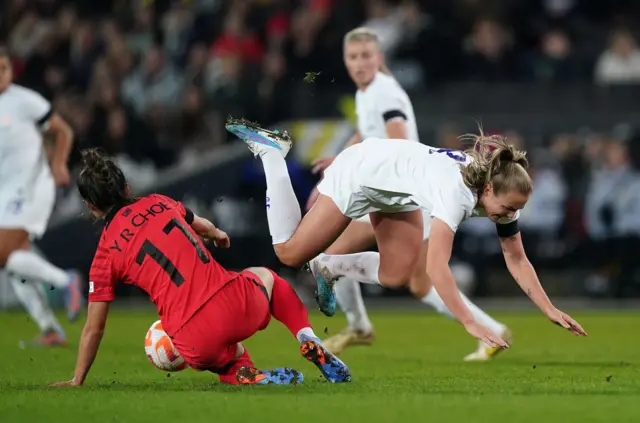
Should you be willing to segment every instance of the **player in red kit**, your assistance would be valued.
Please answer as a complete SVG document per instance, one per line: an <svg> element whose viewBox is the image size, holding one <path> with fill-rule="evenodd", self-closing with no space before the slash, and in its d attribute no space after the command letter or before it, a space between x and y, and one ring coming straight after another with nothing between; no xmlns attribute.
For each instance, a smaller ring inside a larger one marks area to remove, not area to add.
<svg viewBox="0 0 640 423"><path fill-rule="evenodd" d="M84 150L82 154L84 165L78 179L79 192L94 216L106 221L90 271L88 315L81 337L75 375L71 381L57 383L53 386L75 386L83 384L97 353L103 335L110 303L114 300L114 288L117 282L135 285L146 291L156 306L164 329L188 365L197 370L207 370L219 374L221 382L236 384L288 384L302 382L302 374L294 369L259 370L255 367L241 342L267 326L272 316L283 323L299 341L302 355L317 366L328 381L336 383L351 381L347 366L325 350L309 324L307 310L287 282L269 269L259 267L247 269L239 273L228 271L215 261L200 239L211 241L218 247L229 248L229 237L207 220L197 216L179 202L165 196L154 194L139 198L130 197L125 177L116 164L96 150Z"/></svg>

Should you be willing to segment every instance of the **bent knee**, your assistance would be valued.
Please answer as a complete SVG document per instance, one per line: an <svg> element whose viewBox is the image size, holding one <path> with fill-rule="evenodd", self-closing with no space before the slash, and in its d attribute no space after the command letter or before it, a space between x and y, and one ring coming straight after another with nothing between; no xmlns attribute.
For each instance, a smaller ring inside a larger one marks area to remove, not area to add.
<svg viewBox="0 0 640 423"><path fill-rule="evenodd" d="M422 298L426 296L430 291L432 286L431 281L425 271L423 271L422 274L414 274L411 278L409 284L409 289L412 295L417 298Z"/></svg>
<svg viewBox="0 0 640 423"><path fill-rule="evenodd" d="M301 256L296 248L292 248L292 245L287 242L283 243L274 245L274 250L278 258L281 262L287 266L295 268L301 268L306 262L305 258Z"/></svg>
<svg viewBox="0 0 640 423"><path fill-rule="evenodd" d="M411 278L410 272L387 272L380 269L379 274L379 281L382 286L393 289L398 289L407 287L409 285Z"/></svg>
<svg viewBox="0 0 640 423"><path fill-rule="evenodd" d="M271 298L274 284L275 282L274 274L268 269L264 267L251 267L244 270L250 272L257 276L260 280L260 281L267 291L269 299Z"/></svg>

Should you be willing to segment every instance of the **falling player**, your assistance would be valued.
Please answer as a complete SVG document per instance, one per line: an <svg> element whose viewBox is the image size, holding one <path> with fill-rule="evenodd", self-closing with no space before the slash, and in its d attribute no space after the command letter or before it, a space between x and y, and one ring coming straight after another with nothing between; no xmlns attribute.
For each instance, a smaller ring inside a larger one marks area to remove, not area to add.
<svg viewBox="0 0 640 423"><path fill-rule="evenodd" d="M81 310L81 286L79 276L73 272L67 272L54 266L31 249L31 240L44 235L55 201L55 185L69 185L70 179L67 162L72 143L72 131L60 116L54 112L49 102L34 91L12 83L13 79L12 65L7 51L0 48L0 162L0 240L0 267L4 269L18 298L41 329L41 335L33 341L22 345L51 346L66 345L65 335L37 284L46 283L64 291L69 320L75 320ZM43 133L49 131L55 138L55 147L52 160L48 164L43 142Z"/></svg>
<svg viewBox="0 0 640 423"><path fill-rule="evenodd" d="M576 334L586 335L581 326L569 316L553 307L524 251L517 223L518 211L524 207L533 189L531 180L526 170L527 162L524 153L507 144L502 137L477 135L474 148L466 152L438 149L407 140L368 139L343 151L325 172L325 177L318 187L320 194L316 203L303 219L293 190L284 158L292 145L288 134L269 131L242 120L230 120L225 127L243 140L263 163L267 184L267 217L275 252L284 264L298 268L324 251L333 243L354 219L370 214L379 251L342 255L323 255L309 264L317 282L319 308L328 316L334 315L336 305L333 288L336 279L343 276L391 288L406 287L419 258L424 225L429 226L429 244L426 266L427 274L450 311L471 335L492 347L509 347L504 339L475 318L457 288L449 264L454 235L460 223L473 216L486 216L496 223L507 266L519 285L550 320ZM428 211L430 219L423 223L421 209Z"/></svg>
<svg viewBox="0 0 640 423"><path fill-rule="evenodd" d="M345 149L368 138L419 140L415 116L409 96L386 68L376 33L367 28L356 28L344 36L344 62L351 78L358 88L355 98L358 121L358 132L347 142ZM324 346L334 354L338 354L351 344L371 344L374 337L373 326L367 314L358 280L342 277L335 287L336 300L347 316L348 327L324 341ZM429 228L426 224L420 260L410 278L408 287L413 295L420 301L446 316L453 317L434 288L426 273L426 257L428 249ZM375 236L368 214L359 219L353 220L342 234L325 252L329 254L349 254L363 251L375 244ZM475 305L462 294L476 320L480 322L510 342L510 332L505 325L495 320ZM477 350L466 356L465 360L471 361L491 359L502 349L492 348L480 341ZM324 170L335 158L317 160L314 165L314 172ZM316 188L308 203L309 209L318 193ZM429 220L429 215L423 210L423 220Z"/></svg>
<svg viewBox="0 0 640 423"><path fill-rule="evenodd" d="M58 383L54 386L75 386L83 384L95 358L103 335L110 304L114 299L115 284L119 281L138 286L147 292L157 307L163 327L188 365L197 370L207 370L218 374L222 383L263 384L287 384L301 382L301 374L293 369L257 370L241 342L268 326L271 315L284 324L299 341L302 355L317 366L328 381L338 383L352 380L348 368L338 359L325 350L314 333L308 320L307 310L288 283L267 268L251 268L239 273L227 271L214 260L198 238L212 240L217 246L229 248L229 237L209 221L198 216L178 202L167 197L155 194L140 198L131 197L124 175L114 162L95 150L82 151L84 165L78 179L79 192L94 216L106 221L90 271L89 301L87 319L82 334L75 374L71 381Z"/></svg>

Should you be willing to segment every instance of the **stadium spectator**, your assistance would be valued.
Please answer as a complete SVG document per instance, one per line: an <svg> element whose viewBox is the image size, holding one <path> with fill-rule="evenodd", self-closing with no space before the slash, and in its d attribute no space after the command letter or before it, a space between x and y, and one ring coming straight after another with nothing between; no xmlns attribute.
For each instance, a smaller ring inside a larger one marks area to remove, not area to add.
<svg viewBox="0 0 640 423"><path fill-rule="evenodd" d="M580 64L575 54L572 43L567 33L559 29L552 29L541 35L539 52L535 53L531 69L534 79L539 81L552 83L576 81L581 78Z"/></svg>
<svg viewBox="0 0 640 423"><path fill-rule="evenodd" d="M631 33L623 30L615 31L612 36L609 48L603 52L598 61L595 71L595 77L597 83L604 84L619 84L636 83L640 82L640 51L637 46L635 39Z"/></svg>
<svg viewBox="0 0 640 423"><path fill-rule="evenodd" d="M480 19L475 24L472 32L466 42L465 55L462 66L468 80L484 82L507 81L517 80L521 77L519 58L517 53L513 48L511 37L505 28L499 22L489 19Z"/></svg>

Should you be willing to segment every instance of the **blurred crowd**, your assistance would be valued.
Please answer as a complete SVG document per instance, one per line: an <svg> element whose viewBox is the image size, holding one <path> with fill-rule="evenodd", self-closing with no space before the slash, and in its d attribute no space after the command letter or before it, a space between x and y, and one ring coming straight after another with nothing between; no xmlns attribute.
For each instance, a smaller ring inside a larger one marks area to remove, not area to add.
<svg viewBox="0 0 640 423"><path fill-rule="evenodd" d="M0 38L13 52L18 82L34 88L50 98L74 128L81 146L103 146L108 152L161 169L179 160L186 147L219 145L227 139L220 124L228 114L243 115L266 124L288 118L291 81L299 81L310 71L332 76L318 79L318 84L327 83L353 91L342 65L341 44L345 32L363 23L379 32L388 60L417 62L421 80L431 84L456 80L500 81L561 81L591 80L604 84L640 81L640 54L632 31L637 25L639 2L620 0L601 2L570 0L188 0L5 0L0 7Z"/></svg>

